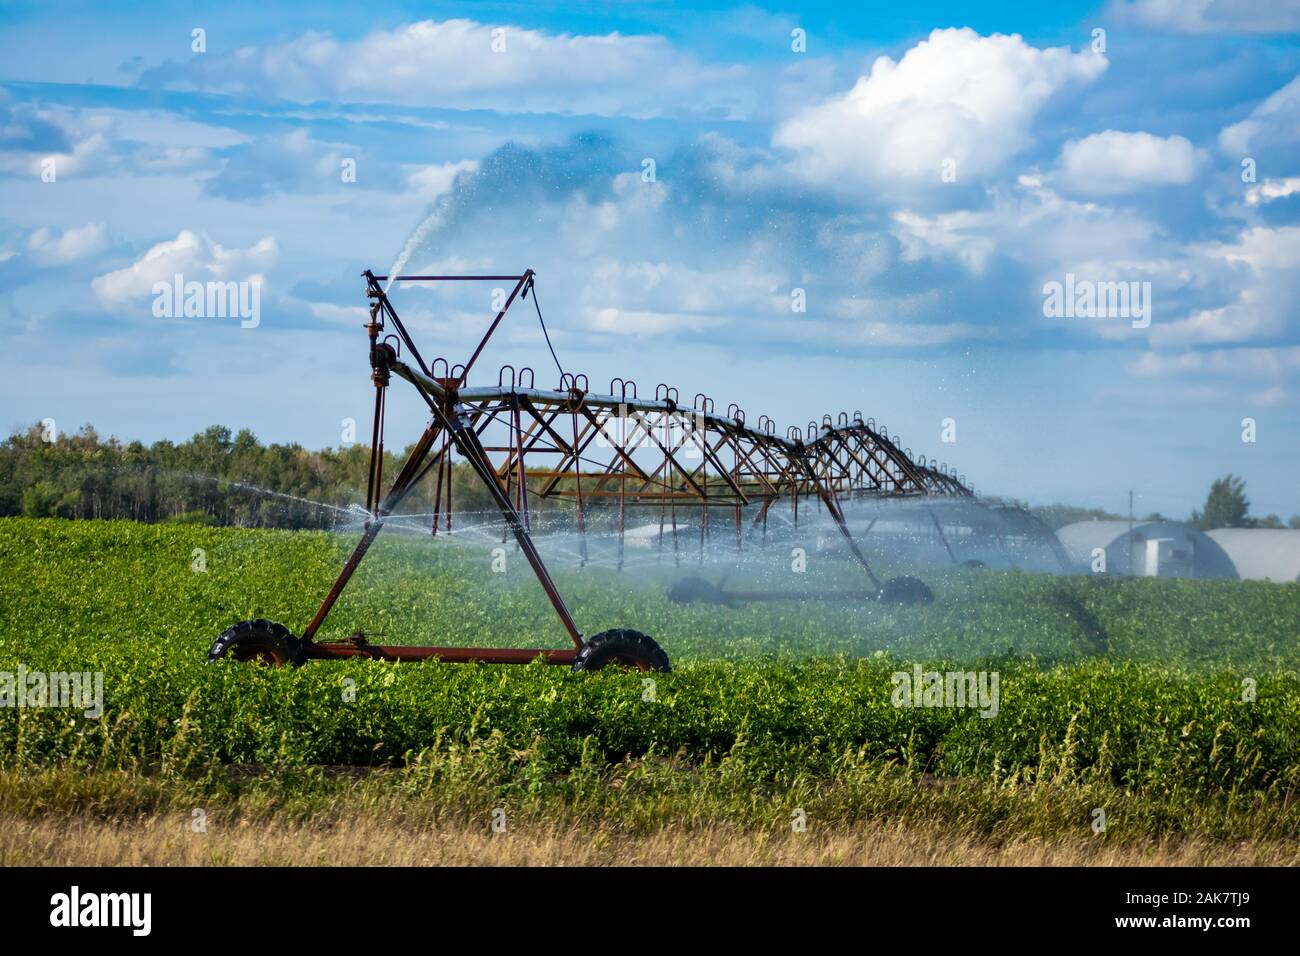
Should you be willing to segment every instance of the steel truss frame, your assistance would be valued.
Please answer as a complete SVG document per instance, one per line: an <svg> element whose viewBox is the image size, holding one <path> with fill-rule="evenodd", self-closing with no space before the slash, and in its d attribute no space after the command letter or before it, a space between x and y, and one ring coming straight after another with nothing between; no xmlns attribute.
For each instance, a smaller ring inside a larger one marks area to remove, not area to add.
<svg viewBox="0 0 1300 956"><path fill-rule="evenodd" d="M562 373L559 389L537 389L532 370L502 366L495 387L468 387L468 375L513 304L535 293L535 273L530 268L519 275L402 275L395 282L490 282L514 284L467 363L450 367L441 357L426 363L383 286L390 278L365 271L371 318L366 326L375 396L366 507L369 516L361 538L300 639L307 659L364 656L396 660L438 659L450 662L526 663L539 657L553 664L572 664L585 639L531 539L530 499L567 499L573 503L576 529L584 542L591 510L614 508L621 565L627 509L642 506L659 507L661 528L669 511L675 528L678 507L698 507L701 548L709 532L710 508L732 508L737 548L744 545L743 508L757 506L752 526L765 534L771 505L788 499L796 524L801 499L813 498L831 515L874 589L881 585L846 524L841 501L858 498L972 496L973 492L955 472L933 460L917 459L871 419L840 413L778 435L772 419L762 415L754 427L734 403L720 416L709 397L698 393L690 405L681 404L677 389L660 383L653 399L639 397L634 381L614 378L607 393L592 393L585 376ZM435 475L435 505L431 533L451 527L452 452L472 468L487 491L573 642L573 649L480 648L370 644L361 632L339 641L316 640L316 634L387 520L424 477ZM386 493L382 492L386 396L393 372L411 384L427 405L431 416Z"/></svg>

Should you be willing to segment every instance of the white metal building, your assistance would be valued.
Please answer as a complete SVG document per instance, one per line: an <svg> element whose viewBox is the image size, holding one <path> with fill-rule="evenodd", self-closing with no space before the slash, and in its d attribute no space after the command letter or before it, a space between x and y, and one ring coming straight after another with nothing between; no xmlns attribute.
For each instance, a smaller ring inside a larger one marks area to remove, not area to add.
<svg viewBox="0 0 1300 956"><path fill-rule="evenodd" d="M1241 579L1270 580L1276 582L1300 582L1300 530L1255 528L1241 529L1229 528L1210 531L1208 535L1229 555Z"/></svg>
<svg viewBox="0 0 1300 956"><path fill-rule="evenodd" d="M1092 570L1097 549L1104 553L1106 573L1125 576L1208 578L1238 578L1236 567L1222 546L1204 533L1181 522L1156 522L1134 521L1131 533L1129 521L1121 520L1080 521L1058 529L1056 534L1074 565L1084 570Z"/></svg>

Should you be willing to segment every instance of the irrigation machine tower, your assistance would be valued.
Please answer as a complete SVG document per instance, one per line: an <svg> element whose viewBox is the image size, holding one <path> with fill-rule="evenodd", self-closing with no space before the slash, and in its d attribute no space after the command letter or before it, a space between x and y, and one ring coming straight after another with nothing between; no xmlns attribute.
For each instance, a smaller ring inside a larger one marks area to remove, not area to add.
<svg viewBox="0 0 1300 956"><path fill-rule="evenodd" d="M621 559L628 509L657 509L661 528L690 511L703 548L711 512L730 508L737 548L743 545L747 529L764 540L772 505L788 501L797 524L801 499L817 499L833 520L869 584L857 596L889 603L911 603L933 599L925 584L912 576L879 580L846 522L841 502L862 498L972 497L964 480L941 463L915 456L859 412L829 415L779 434L767 415L752 423L735 403L719 414L712 399L701 393L683 405L677 389L661 383L644 398L632 379L614 378L605 392L592 391L586 376L561 372L558 388L538 388L532 369L502 366L494 384L469 384L469 375L513 304L531 299L545 333L531 268L518 275L364 275L369 303L368 339L374 407L364 532L314 615L297 636L284 626L264 620L244 621L224 631L209 651L210 662L225 656L279 665L348 657L457 662L526 663L538 658L584 671L615 663L647 670L668 670L669 658L651 638L633 629L609 630L587 637L575 620L534 544L529 503L539 498L571 501L575 531L584 542L591 509L612 510ZM372 644L362 631L336 640L317 639L324 621L388 519L420 481L434 481L433 535L450 527L453 455L470 467L487 491L571 639L572 647L523 649ZM424 359L387 293L393 283L512 283L510 293L464 364ZM409 383L430 411L425 428L384 492L385 401L394 374Z"/></svg>

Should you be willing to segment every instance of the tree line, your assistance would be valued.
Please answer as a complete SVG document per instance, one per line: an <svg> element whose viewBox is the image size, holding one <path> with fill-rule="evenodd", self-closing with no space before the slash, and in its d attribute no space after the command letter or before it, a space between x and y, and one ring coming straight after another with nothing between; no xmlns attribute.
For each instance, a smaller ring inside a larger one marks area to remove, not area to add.
<svg viewBox="0 0 1300 956"><path fill-rule="evenodd" d="M1245 492L1245 479L1230 474L1212 482L1203 509L1194 509L1187 519L1172 518L1155 511L1137 518L1144 522L1182 521L1202 531L1224 528L1281 528L1300 529L1300 514L1294 514L1284 522L1276 513L1258 517L1250 515L1250 503ZM1072 523L1095 520L1127 520L1127 516L1100 508L1082 507L1059 503L1033 507L1024 502L1007 498L1007 503L1019 505L1036 514L1054 531Z"/></svg>
<svg viewBox="0 0 1300 956"><path fill-rule="evenodd" d="M297 444L262 444L250 430L213 425L184 442L126 443L114 436L102 439L90 424L73 434L49 436L40 424L0 441L0 516L124 519L145 522L196 522L246 527L329 528L337 526L344 510L363 505L370 459L368 444L310 451ZM1243 479L1231 474L1213 482L1204 507L1193 512L1188 523L1204 530L1225 527L1300 527L1300 515L1293 515L1285 525L1278 516L1251 517ZM452 501L459 520L498 519L486 489L467 465L458 462L452 466ZM1054 529L1077 520L1122 517L1102 510L1056 504L1033 509ZM402 511L432 514L435 507L435 481L426 477L409 496ZM529 509L540 515L569 514L569 505L533 498ZM385 453L384 475L392 477L411 448ZM596 512L610 506L597 499L586 506ZM1167 520L1158 513L1143 520Z"/></svg>
<svg viewBox="0 0 1300 956"><path fill-rule="evenodd" d="M200 523L247 527L330 528L339 524L342 509L363 505L371 453L368 444L311 451L297 444L262 444L248 428L235 434L227 427L213 425L184 442L123 442L116 437L103 438L89 424L76 433L49 438L39 425L0 441L0 515ZM456 512L482 513L493 506L486 492L465 464L453 465L452 496ZM402 511L433 511L433 482L428 478L411 493ZM408 449L385 453L384 474L392 477Z"/></svg>

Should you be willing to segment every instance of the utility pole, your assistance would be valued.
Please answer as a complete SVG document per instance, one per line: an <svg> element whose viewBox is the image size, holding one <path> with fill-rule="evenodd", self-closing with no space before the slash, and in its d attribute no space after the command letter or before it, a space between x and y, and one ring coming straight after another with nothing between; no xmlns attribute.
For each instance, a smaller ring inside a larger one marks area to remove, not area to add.
<svg viewBox="0 0 1300 956"><path fill-rule="evenodd" d="M1128 527L1129 556L1130 562L1129 575L1134 575L1134 569L1135 563L1133 554L1135 545L1133 537L1134 525L1133 500L1133 492L1130 488L1128 496L1129 501L1128 514L1129 528Z"/></svg>

